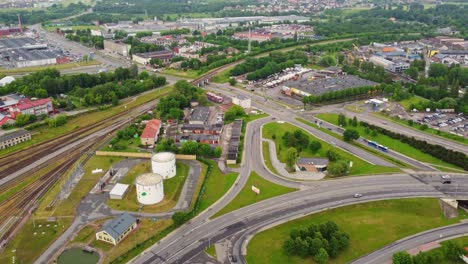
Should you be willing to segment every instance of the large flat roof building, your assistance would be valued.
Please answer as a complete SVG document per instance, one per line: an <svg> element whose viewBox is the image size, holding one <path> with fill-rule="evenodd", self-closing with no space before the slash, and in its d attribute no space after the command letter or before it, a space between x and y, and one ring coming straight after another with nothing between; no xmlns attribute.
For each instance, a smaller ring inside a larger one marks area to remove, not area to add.
<svg viewBox="0 0 468 264"><path fill-rule="evenodd" d="M189 118L189 124L199 124L199 125L203 124L207 124L209 117L209 116L211 112L209 108L207 107L195 107L192 111L192 112Z"/></svg>

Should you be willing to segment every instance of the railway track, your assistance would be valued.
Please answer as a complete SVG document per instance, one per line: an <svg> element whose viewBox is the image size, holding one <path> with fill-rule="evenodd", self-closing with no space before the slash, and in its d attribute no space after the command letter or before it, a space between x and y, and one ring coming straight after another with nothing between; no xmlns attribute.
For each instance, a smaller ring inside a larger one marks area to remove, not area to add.
<svg viewBox="0 0 468 264"><path fill-rule="evenodd" d="M2 231L0 234L1 247L3 248L9 240L13 238L15 234L27 220L36 207L38 203L50 189L73 165L80 157L82 152L91 148L94 144L89 142L89 144L75 148L67 157L51 170L38 178L38 179L24 187L21 191L17 192L0 203L0 215L5 216L0 219L0 225Z"/></svg>

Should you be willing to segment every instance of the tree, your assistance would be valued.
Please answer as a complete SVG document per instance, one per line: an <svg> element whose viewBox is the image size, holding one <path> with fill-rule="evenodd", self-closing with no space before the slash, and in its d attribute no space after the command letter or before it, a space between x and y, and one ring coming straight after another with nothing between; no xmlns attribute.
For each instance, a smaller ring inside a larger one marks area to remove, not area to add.
<svg viewBox="0 0 468 264"><path fill-rule="evenodd" d="M358 125L358 121L356 117L357 116L354 116L351 122L351 124L353 127L357 127Z"/></svg>
<svg viewBox="0 0 468 264"><path fill-rule="evenodd" d="M291 169L294 168L295 163L296 164L298 156L297 150L293 147L290 147L286 152L286 163L287 167Z"/></svg>
<svg viewBox="0 0 468 264"><path fill-rule="evenodd" d="M318 252L314 257L314 261L318 264L323 264L327 263L329 256L327 252L324 248L320 248Z"/></svg>
<svg viewBox="0 0 468 264"><path fill-rule="evenodd" d="M407 69L405 73L414 80L418 80L419 72L417 68L415 67L409 67L411 68Z"/></svg>
<svg viewBox="0 0 468 264"><path fill-rule="evenodd" d="M30 120L29 115L25 114L20 114L16 117L16 121L15 125L18 127L21 127L27 124L28 124L29 120Z"/></svg>
<svg viewBox="0 0 468 264"><path fill-rule="evenodd" d="M183 224L187 221L189 220L189 214L185 212L177 212L172 215L172 219L175 226L179 226Z"/></svg>
<svg viewBox="0 0 468 264"><path fill-rule="evenodd" d="M360 135L359 135L358 131L357 131L353 129L346 129L343 134L343 138L346 142L350 142L350 141L359 139Z"/></svg>
<svg viewBox="0 0 468 264"><path fill-rule="evenodd" d="M340 157L340 156L335 150L331 149L327 151L327 156L330 161L337 161Z"/></svg>
<svg viewBox="0 0 468 264"><path fill-rule="evenodd" d="M246 114L244 109L240 106L236 105L233 105L232 107L228 109L225 113L224 118L226 122L230 122L245 115Z"/></svg>
<svg viewBox="0 0 468 264"><path fill-rule="evenodd" d="M451 241L447 241L443 246L443 250L446 258L451 260L456 261L460 259L460 256L465 254L465 250L459 245L458 244Z"/></svg>
<svg viewBox="0 0 468 264"><path fill-rule="evenodd" d="M213 156L217 158L220 158L222 154L222 148L219 146L217 146L214 151Z"/></svg>
<svg viewBox="0 0 468 264"><path fill-rule="evenodd" d="M429 70L429 77L435 77L435 78L439 77L443 77L447 75L448 73L448 67L442 64L436 63L434 63L430 65Z"/></svg>
<svg viewBox="0 0 468 264"><path fill-rule="evenodd" d="M338 117L338 125L342 127L345 127L347 124L345 115L341 114L339 114Z"/></svg>
<svg viewBox="0 0 468 264"><path fill-rule="evenodd" d="M313 153L316 153L322 146L320 142L318 141L312 141L311 143L310 141L309 148Z"/></svg>
<svg viewBox="0 0 468 264"><path fill-rule="evenodd" d="M231 78L229 79L229 83L231 86L235 86L237 82L235 78Z"/></svg>
<svg viewBox="0 0 468 264"><path fill-rule="evenodd" d="M349 170L349 165L347 161L340 160L329 164L327 168L327 170L328 174L334 177L336 177L343 176L347 174Z"/></svg>
<svg viewBox="0 0 468 264"><path fill-rule="evenodd" d="M337 55L338 61L339 64L343 64L344 60L345 60L345 56L344 55L340 53L340 54Z"/></svg>
<svg viewBox="0 0 468 264"><path fill-rule="evenodd" d="M392 258L393 262L393 264L413 264L413 262L411 256L406 252L398 252L394 254Z"/></svg>
<svg viewBox="0 0 468 264"><path fill-rule="evenodd" d="M198 150L198 143L195 141L186 141L182 146L180 150L181 150L181 153L186 154L194 155L197 154Z"/></svg>

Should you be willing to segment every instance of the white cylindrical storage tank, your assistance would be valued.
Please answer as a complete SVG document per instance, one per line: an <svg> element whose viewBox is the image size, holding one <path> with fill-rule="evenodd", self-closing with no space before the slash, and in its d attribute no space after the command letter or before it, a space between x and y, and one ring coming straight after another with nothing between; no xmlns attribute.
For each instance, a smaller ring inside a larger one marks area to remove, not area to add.
<svg viewBox="0 0 468 264"><path fill-rule="evenodd" d="M176 156L174 153L168 152L159 152L161 153L157 153L152 156L152 172L160 175L165 179L171 178L175 176L176 174Z"/></svg>
<svg viewBox="0 0 468 264"><path fill-rule="evenodd" d="M162 176L154 173L146 173L137 177L135 184L136 186L136 190L138 202L144 205L150 205L155 204L163 200L164 197L163 178Z"/></svg>

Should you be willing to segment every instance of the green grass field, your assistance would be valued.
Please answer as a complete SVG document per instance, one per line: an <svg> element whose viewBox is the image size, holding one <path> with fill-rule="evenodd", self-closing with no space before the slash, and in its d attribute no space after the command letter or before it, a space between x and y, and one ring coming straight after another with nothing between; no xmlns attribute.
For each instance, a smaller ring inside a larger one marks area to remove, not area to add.
<svg viewBox="0 0 468 264"><path fill-rule="evenodd" d="M205 190L202 195L199 206L198 211L201 212L210 206L222 197L231 187L234 183L237 178L238 173L231 173L223 174L219 169L215 161L211 160L206 160L212 167L211 173L208 177L205 184Z"/></svg>
<svg viewBox="0 0 468 264"><path fill-rule="evenodd" d="M180 162L176 162L176 176L170 179L164 180L164 199L160 202L154 205L145 205L141 211L149 213L165 212L173 208L177 203L185 181L188 174L189 166ZM146 172L151 172L151 165L149 161L140 164L136 166L125 176L121 182L126 184L130 184L129 191L122 200L116 200L110 199L106 202L108 206L113 209L127 211L138 211L140 206L137 200L136 193L136 188L134 184L136 177Z"/></svg>
<svg viewBox="0 0 468 264"><path fill-rule="evenodd" d="M201 75L196 71L192 70L186 70L188 71L172 69L166 68L168 69L165 69L160 73L170 75L177 77L192 79L195 79Z"/></svg>
<svg viewBox="0 0 468 264"><path fill-rule="evenodd" d="M94 61L80 62L73 62L62 64L53 65L39 66L21 68L7 69L0 69L0 74L11 75L16 75L23 74L40 71L45 69L52 68L60 70L70 69L74 68L83 67L87 66L100 65L100 61L96 61L92 60Z"/></svg>
<svg viewBox="0 0 468 264"><path fill-rule="evenodd" d="M262 178L255 172L251 172L251 173L247 182L238 195L227 205L222 209L215 214L212 218L215 218L219 216L260 201L273 197L288 193L297 190L295 189L286 187L275 184L268 181ZM258 195L251 190L252 185L260 189L260 193Z"/></svg>
<svg viewBox="0 0 468 264"><path fill-rule="evenodd" d="M217 83L227 83L229 81L230 77L230 68L227 69L217 74L213 77L211 81Z"/></svg>
<svg viewBox="0 0 468 264"><path fill-rule="evenodd" d="M408 99L403 100L398 102L400 105L404 107L406 111L410 111L412 110L410 106L413 104L417 106L418 105L421 103L424 103L429 101L429 100L422 97L417 96L413 96Z"/></svg>
<svg viewBox="0 0 468 264"><path fill-rule="evenodd" d="M44 219L28 220L16 237L10 242L0 256L0 263L33 263L40 253L44 251L48 246L51 243L65 231L71 223L73 219L71 218L61 218L56 222L50 222Z"/></svg>
<svg viewBox="0 0 468 264"><path fill-rule="evenodd" d="M380 134L374 136L365 133L365 127L358 125L356 128L349 125L344 128L348 128L357 130L361 136L369 140L375 141L387 147L392 150L417 160L431 164L439 165L451 168L460 169L459 167L442 161L411 146L398 140L393 139L388 136ZM318 114L317 117L327 122L337 125L338 123L338 114Z"/></svg>
<svg viewBox="0 0 468 264"><path fill-rule="evenodd" d="M290 264L309 263L314 263L312 259L304 259L297 257L289 257L285 255L282 246L292 230L306 227L313 223L322 223L330 220L336 222L339 228L350 235L350 246L335 259L331 259L328 263L348 263L354 259L378 249L399 239L427 230L442 226L456 223L467 215L464 211L460 211L460 217L452 219L445 219L439 206L437 199L426 198L428 199L405 199L371 202L343 207L303 217L262 232L253 237L248 245L247 260L248 264L279 264L286 263Z"/></svg>
<svg viewBox="0 0 468 264"><path fill-rule="evenodd" d="M218 257L217 256L215 246L213 243L212 245L205 250L206 253L214 258Z"/></svg>
<svg viewBox="0 0 468 264"><path fill-rule="evenodd" d="M400 172L399 168L380 166L373 165L351 154L333 146L317 138L303 130L289 123L269 123L264 125L262 131L263 137L275 141L278 157L281 162L285 162L286 158L286 151L288 148L281 138L287 131L292 132L296 130L300 130L309 135L310 141L318 141L322 144L322 148L316 153L312 153L308 148L304 148L302 152L298 154L302 157L326 157L326 153L329 149L333 149L342 157L346 160L354 162L349 175L364 175L384 173ZM275 139L273 139L273 135L275 135Z"/></svg>

